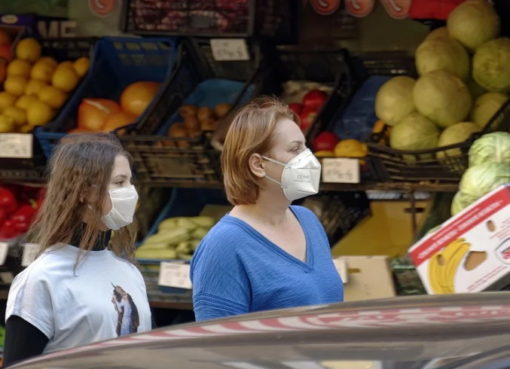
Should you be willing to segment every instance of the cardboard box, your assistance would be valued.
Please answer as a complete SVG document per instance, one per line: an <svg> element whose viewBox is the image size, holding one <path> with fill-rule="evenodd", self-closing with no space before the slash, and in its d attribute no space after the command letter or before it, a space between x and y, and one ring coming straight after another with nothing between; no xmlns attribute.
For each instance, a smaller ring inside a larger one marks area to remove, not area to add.
<svg viewBox="0 0 510 369"><path fill-rule="evenodd" d="M354 301L393 297L396 295L391 269L390 269L387 256L346 256L334 259L335 265L341 276L344 283L344 301Z"/></svg>
<svg viewBox="0 0 510 369"><path fill-rule="evenodd" d="M409 254L427 290L431 294L479 292L485 290L498 290L510 284L510 184L500 187L483 197L443 224L439 229L423 238L411 247Z"/></svg>

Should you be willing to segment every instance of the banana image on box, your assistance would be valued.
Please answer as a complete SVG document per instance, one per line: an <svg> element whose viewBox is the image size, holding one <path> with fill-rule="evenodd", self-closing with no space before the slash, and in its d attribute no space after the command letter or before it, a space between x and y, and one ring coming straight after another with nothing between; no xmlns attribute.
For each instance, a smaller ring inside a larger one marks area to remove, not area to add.
<svg viewBox="0 0 510 369"><path fill-rule="evenodd" d="M463 238L459 238L450 243L430 258L428 268L429 283L434 294L447 294L456 292L454 282L458 267L469 251L471 245Z"/></svg>

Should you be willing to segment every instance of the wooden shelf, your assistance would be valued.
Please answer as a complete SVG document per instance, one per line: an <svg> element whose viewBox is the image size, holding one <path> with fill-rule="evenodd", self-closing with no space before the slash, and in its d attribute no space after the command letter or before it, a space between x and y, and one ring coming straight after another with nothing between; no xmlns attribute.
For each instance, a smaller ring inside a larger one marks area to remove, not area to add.
<svg viewBox="0 0 510 369"><path fill-rule="evenodd" d="M157 301L150 301L150 306L154 308L172 309L179 310L193 310L193 307L192 302L179 302Z"/></svg>

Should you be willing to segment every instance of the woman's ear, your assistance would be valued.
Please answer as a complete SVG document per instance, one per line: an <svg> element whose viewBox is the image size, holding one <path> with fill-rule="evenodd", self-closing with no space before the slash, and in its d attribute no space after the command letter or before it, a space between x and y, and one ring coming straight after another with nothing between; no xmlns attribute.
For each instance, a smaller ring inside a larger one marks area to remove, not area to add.
<svg viewBox="0 0 510 369"><path fill-rule="evenodd" d="M264 160L260 154L255 154L250 155L249 162L249 167L251 171L256 177L263 178L266 176L266 172L264 166Z"/></svg>

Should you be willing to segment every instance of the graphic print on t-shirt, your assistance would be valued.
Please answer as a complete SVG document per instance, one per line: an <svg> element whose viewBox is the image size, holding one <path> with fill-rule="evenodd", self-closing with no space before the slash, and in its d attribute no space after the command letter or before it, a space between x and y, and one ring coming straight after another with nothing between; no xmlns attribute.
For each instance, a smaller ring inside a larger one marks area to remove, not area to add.
<svg viewBox="0 0 510 369"><path fill-rule="evenodd" d="M132 298L121 286L117 286L112 283L113 288L113 296L111 300L118 315L116 331L117 335L120 336L126 335L137 332L139 324L140 324L138 310Z"/></svg>

